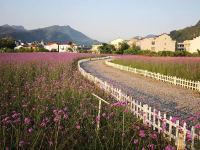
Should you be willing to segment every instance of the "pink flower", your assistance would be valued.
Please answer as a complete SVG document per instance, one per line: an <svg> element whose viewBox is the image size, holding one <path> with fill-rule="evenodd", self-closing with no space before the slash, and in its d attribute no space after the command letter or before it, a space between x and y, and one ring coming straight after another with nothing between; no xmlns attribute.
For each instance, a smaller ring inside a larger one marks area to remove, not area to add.
<svg viewBox="0 0 200 150"><path fill-rule="evenodd" d="M138 142L138 139L134 139L133 143L136 144L138 144L139 140Z"/></svg>
<svg viewBox="0 0 200 150"><path fill-rule="evenodd" d="M105 117L106 115L106 113L103 113L102 116Z"/></svg>
<svg viewBox="0 0 200 150"><path fill-rule="evenodd" d="M119 106L117 107L123 106L127 106L127 102L123 102L119 101L120 102L116 102L110 105L113 106Z"/></svg>
<svg viewBox="0 0 200 150"><path fill-rule="evenodd" d="M96 118L96 122L99 122L100 120L100 116L97 116Z"/></svg>
<svg viewBox="0 0 200 150"><path fill-rule="evenodd" d="M80 125L78 123L76 126L76 129L80 130L78 129L80 129Z"/></svg>
<svg viewBox="0 0 200 150"><path fill-rule="evenodd" d="M48 141L50 147L51 145L52 147L53 143L52 141Z"/></svg>
<svg viewBox="0 0 200 150"><path fill-rule="evenodd" d="M177 119L178 120L180 119L178 117L174 117L170 120L174 123L176 123Z"/></svg>
<svg viewBox="0 0 200 150"><path fill-rule="evenodd" d="M27 116L24 120L24 122L26 125L30 125L31 121Z"/></svg>
<svg viewBox="0 0 200 150"><path fill-rule="evenodd" d="M154 144L149 144L151 145L148 145L149 150L154 150Z"/></svg>
<svg viewBox="0 0 200 150"><path fill-rule="evenodd" d="M143 138L145 137L145 131L144 130L140 130L139 132L139 136Z"/></svg>
<svg viewBox="0 0 200 150"><path fill-rule="evenodd" d="M34 128L29 128L28 131L30 133L32 133L33 129Z"/></svg>
<svg viewBox="0 0 200 150"><path fill-rule="evenodd" d="M154 133L150 135L152 139L156 140L157 139L157 135L158 134Z"/></svg>
<svg viewBox="0 0 200 150"><path fill-rule="evenodd" d="M200 123L196 125L195 126L196 129L200 129Z"/></svg>
<svg viewBox="0 0 200 150"><path fill-rule="evenodd" d="M4 150L10 150L9 147L5 147L7 148Z"/></svg>
<svg viewBox="0 0 200 150"><path fill-rule="evenodd" d="M167 145L164 150L175 150L175 147L170 146L172 145Z"/></svg>

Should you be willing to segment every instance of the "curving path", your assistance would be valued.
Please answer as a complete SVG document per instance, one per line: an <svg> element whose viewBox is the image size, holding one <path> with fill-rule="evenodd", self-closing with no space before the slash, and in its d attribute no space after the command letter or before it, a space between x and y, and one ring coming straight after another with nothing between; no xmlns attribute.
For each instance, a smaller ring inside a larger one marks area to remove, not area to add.
<svg viewBox="0 0 200 150"><path fill-rule="evenodd" d="M163 112L167 112L170 115L175 116L179 116L183 119L187 118L187 117L196 113L200 112L200 94L197 92L179 87L166 83L161 82L128 72L119 70L105 65L103 60L94 61L83 63L82 66L85 70L98 77L120 88L128 94L132 96L136 100L140 101L144 104L147 104L154 108Z"/></svg>

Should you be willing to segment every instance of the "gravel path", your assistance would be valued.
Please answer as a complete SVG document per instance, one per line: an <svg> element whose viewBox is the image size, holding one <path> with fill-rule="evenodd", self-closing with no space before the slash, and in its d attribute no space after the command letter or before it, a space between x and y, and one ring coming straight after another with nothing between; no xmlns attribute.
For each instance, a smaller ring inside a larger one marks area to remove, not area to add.
<svg viewBox="0 0 200 150"><path fill-rule="evenodd" d="M167 112L169 115L181 117L183 119L187 118L187 117L195 114L196 113L200 112L200 94L197 92L166 83L161 82L128 72L119 70L105 65L103 60L99 60L97 61L87 62L81 65L85 70L102 79L120 88L125 92L130 95L136 100L140 101L144 104L147 104L154 108L163 112Z"/></svg>

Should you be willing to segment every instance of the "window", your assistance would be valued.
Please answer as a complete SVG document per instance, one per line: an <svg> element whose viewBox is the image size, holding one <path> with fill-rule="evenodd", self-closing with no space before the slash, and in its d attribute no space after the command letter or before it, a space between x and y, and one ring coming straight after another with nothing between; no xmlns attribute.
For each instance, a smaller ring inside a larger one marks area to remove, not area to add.
<svg viewBox="0 0 200 150"><path fill-rule="evenodd" d="M152 45L155 45L155 41L152 41Z"/></svg>

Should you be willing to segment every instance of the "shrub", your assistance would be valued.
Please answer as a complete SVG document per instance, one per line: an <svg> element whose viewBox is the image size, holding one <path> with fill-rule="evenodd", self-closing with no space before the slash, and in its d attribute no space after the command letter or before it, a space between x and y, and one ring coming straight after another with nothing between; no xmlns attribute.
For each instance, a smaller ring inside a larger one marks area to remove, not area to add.
<svg viewBox="0 0 200 150"><path fill-rule="evenodd" d="M160 56L174 56L174 52L170 51L161 51L157 53L159 57Z"/></svg>
<svg viewBox="0 0 200 150"><path fill-rule="evenodd" d="M174 52L174 56L192 56L192 54L187 51L183 50L185 51L176 51Z"/></svg>
<svg viewBox="0 0 200 150"><path fill-rule="evenodd" d="M140 55L151 56L156 56L157 54L158 53L148 50L141 50Z"/></svg>

